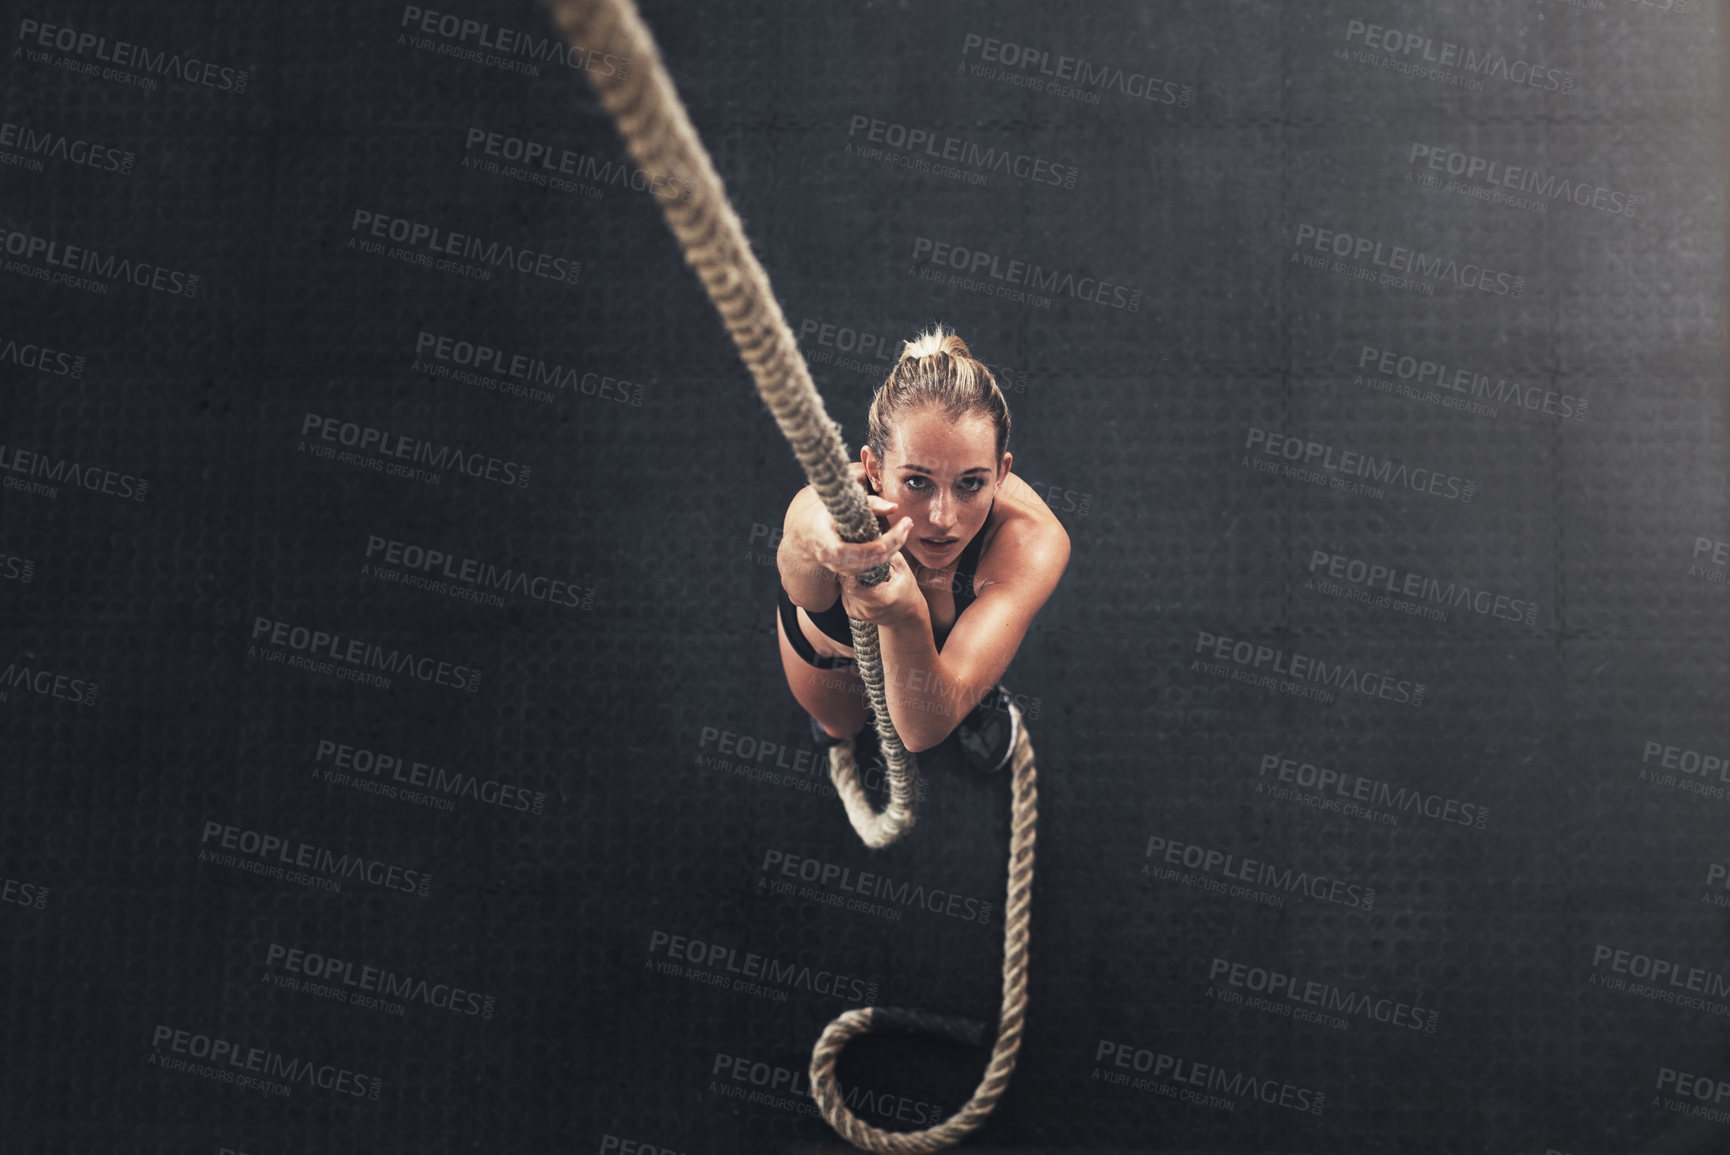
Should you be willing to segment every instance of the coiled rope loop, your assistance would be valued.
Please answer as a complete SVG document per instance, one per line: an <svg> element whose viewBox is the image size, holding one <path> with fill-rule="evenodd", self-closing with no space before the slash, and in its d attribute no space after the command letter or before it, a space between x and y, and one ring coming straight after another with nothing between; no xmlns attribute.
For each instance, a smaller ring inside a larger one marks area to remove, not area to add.
<svg viewBox="0 0 1730 1155"><path fill-rule="evenodd" d="M571 46L618 62L609 70L600 65L587 72L639 168L659 179L652 184L664 216L726 325L762 396L844 541L876 541L880 532L861 485L853 480L840 428L829 418L777 300L632 0L545 0ZM1014 1070L1025 1010L1036 795L1033 751L1023 724L1012 755L1012 808L1003 997L998 1030L984 1078L968 1102L952 1117L926 1131L889 1132L862 1122L846 1108L834 1074L835 1060L848 1039L867 1030L914 1030L978 1044L984 1037L983 1024L892 1007L848 1010L828 1025L814 1049L810 1070L814 1096L827 1122L848 1141L869 1152L930 1153L952 1145L980 1125L994 1108ZM856 664L870 702L887 768L890 800L881 812L874 810L859 781L849 743L831 750L831 777L853 826L868 847L886 847L912 827L915 763L895 732L887 708L877 629L873 623L851 620ZM887 565L860 576L869 585L887 578Z"/></svg>

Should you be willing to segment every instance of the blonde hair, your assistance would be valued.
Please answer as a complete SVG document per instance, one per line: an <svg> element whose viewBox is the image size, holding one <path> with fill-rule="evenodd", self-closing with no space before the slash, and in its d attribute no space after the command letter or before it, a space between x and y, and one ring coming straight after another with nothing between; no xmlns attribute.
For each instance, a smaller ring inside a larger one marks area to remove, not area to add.
<svg viewBox="0 0 1730 1155"><path fill-rule="evenodd" d="M867 441L878 458L885 458L892 436L892 426L903 412L928 406L936 406L953 420L973 411L991 417L996 429L996 457L1000 460L1009 443L1011 421L1006 399L987 366L972 356L968 347L960 337L939 324L906 342L900 359L873 398L868 415Z"/></svg>

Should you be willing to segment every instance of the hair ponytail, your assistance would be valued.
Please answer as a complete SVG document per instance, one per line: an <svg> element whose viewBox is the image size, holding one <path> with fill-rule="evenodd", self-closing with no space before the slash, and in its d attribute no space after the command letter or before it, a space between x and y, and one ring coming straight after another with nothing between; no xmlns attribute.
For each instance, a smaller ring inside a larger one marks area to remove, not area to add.
<svg viewBox="0 0 1730 1155"><path fill-rule="evenodd" d="M999 460L1008 447L1011 424L1007 401L986 364L974 358L964 340L939 324L904 343L902 355L874 397L868 415L868 442L879 459L886 456L895 422L906 411L935 405L953 420L973 411L990 417L996 429L996 449Z"/></svg>

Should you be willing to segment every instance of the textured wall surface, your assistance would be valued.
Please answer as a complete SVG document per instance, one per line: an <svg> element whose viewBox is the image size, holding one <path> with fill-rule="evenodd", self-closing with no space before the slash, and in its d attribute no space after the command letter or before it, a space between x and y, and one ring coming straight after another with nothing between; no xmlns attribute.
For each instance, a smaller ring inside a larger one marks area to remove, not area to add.
<svg viewBox="0 0 1730 1155"><path fill-rule="evenodd" d="M646 0L643 11L849 444L903 339L941 319L994 368L1013 406L1015 467L1065 522L1074 554L1006 678L1027 704L1042 784L1028 1032L1008 1097L970 1147L983 1151L1580 1155L1730 1150L1730 520L1726 484L1724 8L1694 0L788 4ZM809 1047L834 1013L869 1003L995 1015L1008 806L1005 780L931 759L916 832L882 852L853 836L782 676L774 635L775 535L801 476L586 76L625 63L563 50L534 3L6 3L0 154L0 974L0 1146L7 1152L711 1154L840 1150L807 1096ZM978 1080L982 1050L875 1036L848 1049L840 1073L861 1118L902 1129L954 1112Z"/></svg>

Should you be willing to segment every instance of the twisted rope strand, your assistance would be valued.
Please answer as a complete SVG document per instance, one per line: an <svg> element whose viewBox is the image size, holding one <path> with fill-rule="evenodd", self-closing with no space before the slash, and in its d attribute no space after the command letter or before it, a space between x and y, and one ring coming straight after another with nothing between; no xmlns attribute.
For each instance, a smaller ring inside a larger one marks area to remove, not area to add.
<svg viewBox="0 0 1730 1155"><path fill-rule="evenodd" d="M722 318L769 409L846 542L876 541L880 533L861 485L853 479L839 428L827 414L785 317L652 41L631 0L546 0L571 46L609 55L620 63L609 72L587 73L640 169L665 179L653 186L664 216ZM918 1132L888 1132L864 1123L847 1109L835 1078L834 1063L847 1040L862 1032L885 1029L915 1030L977 1043L984 1035L984 1026L962 1019L893 1008L862 1008L845 1012L827 1026L814 1049L810 1070L814 1097L828 1123L849 1142L867 1151L913 1155L950 1147L985 1121L1001 1096L1015 1067L1025 1014L1036 798L1034 755L1025 726L1019 726L1012 756L1012 808L1002 998L998 1029L984 1077L967 1104L945 1122ZM877 629L873 623L850 620L857 668L868 695L888 770L890 801L876 813L859 782L850 742L831 749L831 777L854 829L873 849L888 845L912 828L916 766L892 726L887 707ZM872 585L887 578L887 565L860 576Z"/></svg>
<svg viewBox="0 0 1730 1155"><path fill-rule="evenodd" d="M1028 952L1037 801L1035 758L1025 725L1020 727L1013 755L1011 838L1005 913L1005 951L1002 970L1003 988L998 1030L984 1077L968 1101L953 1116L930 1128L909 1132L890 1132L861 1121L845 1105L834 1072L836 1060L848 1041L858 1034L881 1029L917 1030L975 1043L983 1033L983 1026L967 1020L889 1008L865 1008L846 1011L826 1026L813 1052L809 1075L817 1105L833 1129L855 1147L888 1155L926 1155L954 1145L985 1121L1003 1093L1016 1066L1027 1004Z"/></svg>
<svg viewBox="0 0 1730 1155"><path fill-rule="evenodd" d="M572 45L613 55L625 63L606 74L594 69L587 73L640 168L664 178L653 190L690 266L697 272L753 376L759 392L845 541L876 541L880 534L862 486L853 480L839 428L828 416L764 271L751 250L741 224L673 86L650 35L630 0L547 0L555 19ZM887 764L891 802L881 819L858 831L870 846L886 845L911 827L914 765L890 722L880 676L864 680ZM875 624L852 622L858 668L866 670L864 653L878 654ZM866 584L878 584L888 575L886 565L860 576ZM846 795L865 800L855 781Z"/></svg>

